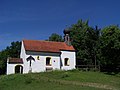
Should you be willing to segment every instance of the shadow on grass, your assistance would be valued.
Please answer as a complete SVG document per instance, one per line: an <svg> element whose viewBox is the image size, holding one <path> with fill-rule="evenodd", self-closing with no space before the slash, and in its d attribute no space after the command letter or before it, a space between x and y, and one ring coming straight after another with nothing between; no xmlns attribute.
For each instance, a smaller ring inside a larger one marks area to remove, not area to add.
<svg viewBox="0 0 120 90"><path fill-rule="evenodd" d="M105 74L115 76L120 77L120 72L102 72Z"/></svg>

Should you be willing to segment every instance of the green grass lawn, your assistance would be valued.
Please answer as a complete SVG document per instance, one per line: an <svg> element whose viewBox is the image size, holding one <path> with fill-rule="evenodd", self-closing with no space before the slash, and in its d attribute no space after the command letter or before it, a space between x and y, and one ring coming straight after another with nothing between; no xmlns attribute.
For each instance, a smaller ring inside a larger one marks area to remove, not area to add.
<svg viewBox="0 0 120 90"><path fill-rule="evenodd" d="M83 72L75 70L70 70L72 71L60 71L46 72L38 73L22 74L6 75L0 76L0 90L120 90L120 76L116 76L108 75L98 72Z"/></svg>

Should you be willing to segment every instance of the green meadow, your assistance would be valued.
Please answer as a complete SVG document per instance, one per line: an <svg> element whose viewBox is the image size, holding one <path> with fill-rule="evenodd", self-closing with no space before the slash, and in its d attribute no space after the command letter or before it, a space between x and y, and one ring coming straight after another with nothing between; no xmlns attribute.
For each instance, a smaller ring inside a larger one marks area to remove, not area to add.
<svg viewBox="0 0 120 90"><path fill-rule="evenodd" d="M46 72L36 73L22 74L4 75L0 76L0 90L120 90L120 76L119 74L115 75L110 75L99 72L84 72L76 70L73 70L69 71L58 71Z"/></svg>

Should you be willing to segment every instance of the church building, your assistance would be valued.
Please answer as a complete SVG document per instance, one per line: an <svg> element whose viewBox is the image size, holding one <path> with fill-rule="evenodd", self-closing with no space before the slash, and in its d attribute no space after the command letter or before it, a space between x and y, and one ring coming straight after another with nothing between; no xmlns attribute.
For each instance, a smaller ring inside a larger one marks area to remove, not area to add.
<svg viewBox="0 0 120 90"><path fill-rule="evenodd" d="M70 42L69 33L71 32L68 30L64 30L65 37L64 35L64 37L65 41L63 42L46 41L36 40L23 40L22 42L21 49L20 58L11 58L9 57L7 61L7 74L21 73L25 73L34 72L32 73L38 72L42 72L56 70L68 70L75 69L76 61L75 49L73 47Z"/></svg>

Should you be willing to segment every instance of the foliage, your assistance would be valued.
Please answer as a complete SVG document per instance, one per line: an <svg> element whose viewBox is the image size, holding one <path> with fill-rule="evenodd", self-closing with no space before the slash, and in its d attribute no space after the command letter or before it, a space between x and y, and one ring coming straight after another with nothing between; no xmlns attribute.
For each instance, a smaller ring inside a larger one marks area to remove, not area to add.
<svg viewBox="0 0 120 90"><path fill-rule="evenodd" d="M109 71L113 70L111 71L115 71L117 70L118 72L117 68L120 69L120 28L117 26L112 25L114 26L109 26L104 28L101 32L100 40L101 44L100 42L101 57L101 63L103 67L107 67L108 68L107 72L109 69Z"/></svg>
<svg viewBox="0 0 120 90"><path fill-rule="evenodd" d="M79 59L83 62L81 62L82 64L93 65L95 64L97 49L97 42L99 38L99 30L97 30L93 28L88 25L88 21L84 21L80 20L76 23L78 24L75 24L70 27L71 31L70 35L72 39L72 44L76 50L77 52L77 59Z"/></svg>
<svg viewBox="0 0 120 90"><path fill-rule="evenodd" d="M0 74L5 74L6 70L6 66L7 60L8 57L17 58L20 56L21 42L17 41L15 42L11 42L11 45L7 47L5 48L7 49L2 50L0 53Z"/></svg>
<svg viewBox="0 0 120 90"><path fill-rule="evenodd" d="M2 50L4 51L0 52L0 74L4 74L6 71L6 65L7 61L8 53L6 50Z"/></svg>
<svg viewBox="0 0 120 90"><path fill-rule="evenodd" d="M28 89L33 90L58 90L76 90L109 90L107 89L114 90L119 90L120 88L120 77L113 76L104 74L103 73L95 72L89 72L69 71L55 71L51 72L36 73L24 74L18 74L2 76L0 78L0 90L30 90ZM69 77L61 77L65 74L69 75Z"/></svg>
<svg viewBox="0 0 120 90"><path fill-rule="evenodd" d="M6 50L9 54L8 53L9 57L15 58L19 58L20 56L21 43L22 42L17 41L15 42L11 42L11 46L8 46L6 49Z"/></svg>
<svg viewBox="0 0 120 90"><path fill-rule="evenodd" d="M62 36L58 34L54 33L52 33L48 40L48 41L52 41L63 42Z"/></svg>
<svg viewBox="0 0 120 90"><path fill-rule="evenodd" d="M74 47L76 51L77 55L77 64L86 65L95 65L95 69L96 67L96 65L101 65L101 71L116 72L120 72L120 40L120 29L119 27L114 25L106 27L100 30L100 29L97 28L99 27L93 28L88 25L88 21L84 21L80 20L75 24L68 28L71 30L70 36L72 39L72 44Z"/></svg>

